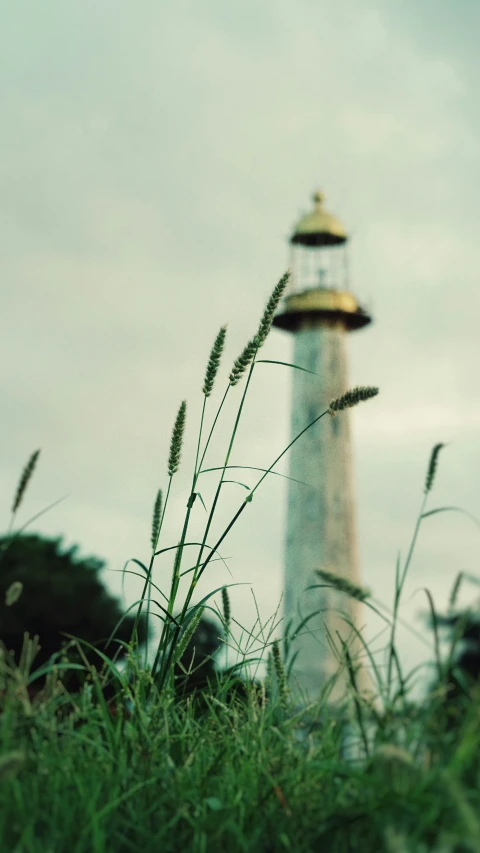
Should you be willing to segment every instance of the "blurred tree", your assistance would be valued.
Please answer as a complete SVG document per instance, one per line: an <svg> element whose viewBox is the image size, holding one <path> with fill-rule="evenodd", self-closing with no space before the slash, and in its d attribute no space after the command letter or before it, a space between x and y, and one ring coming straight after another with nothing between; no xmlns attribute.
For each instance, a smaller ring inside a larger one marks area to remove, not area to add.
<svg viewBox="0 0 480 853"><path fill-rule="evenodd" d="M36 535L0 537L0 640L19 662L26 631L32 636L38 635L41 648L32 666L33 671L48 661L54 653L59 652L69 642L62 632L70 634L93 645L112 659L118 650L117 661L126 655L120 643L112 641L107 647L108 638L122 616L122 610L117 600L106 590L98 576L105 563L101 560L92 557L81 559L77 556L78 545L62 550L62 539L49 539ZM130 642L135 616L127 615L115 632L115 639ZM62 679L69 690L79 689L84 680L84 673L72 670ZM81 646L89 663L100 669L102 664L101 657L89 648ZM144 645L147 634L146 617L142 614L138 629L139 645ZM82 663L80 655L73 649L68 649L68 660ZM38 679L38 687L43 686L45 679Z"/></svg>
<svg viewBox="0 0 480 853"><path fill-rule="evenodd" d="M431 692L440 694L440 700L443 708L448 729L452 729L459 723L473 701L478 701L478 691L480 687L480 612L469 609L446 615L437 614L436 618L438 627L447 628L451 644L450 661L442 679L437 676L431 687ZM429 625L432 629L432 620L430 616Z"/></svg>

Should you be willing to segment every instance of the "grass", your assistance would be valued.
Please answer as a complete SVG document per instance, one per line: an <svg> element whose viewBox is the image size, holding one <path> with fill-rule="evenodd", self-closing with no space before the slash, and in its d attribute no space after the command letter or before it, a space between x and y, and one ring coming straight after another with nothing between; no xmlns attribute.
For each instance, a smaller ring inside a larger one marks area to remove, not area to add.
<svg viewBox="0 0 480 853"><path fill-rule="evenodd" d="M275 288L255 334L234 363L224 394L207 430L206 419L226 340L225 326L217 334L207 366L195 462L185 518L176 546L162 544L162 527L182 453L187 407L182 402L173 427L166 490L159 489L154 503L150 560L135 560L133 571L143 578L143 594L133 606L161 619L162 630L152 667L147 666L132 637L123 673L103 654L104 676L90 666L85 689L70 696L61 681L66 662L49 664L45 689L33 696L32 685L46 671L35 670L35 638L26 638L22 660L15 664L3 650L0 660L2 699L0 707L0 851L20 853L114 853L256 851L306 851L407 853L480 851L480 828L478 696L464 700L457 728L448 730L441 690L416 704L409 699L412 675L404 676L394 642L402 590L423 518L453 508L426 509L441 445L434 448L428 469L424 497L405 565L397 564L393 612L362 589L341 587L380 614L390 629L385 677L365 643L362 651L370 660L378 697L375 705L355 692L356 661L344 644L341 663L350 675L351 697L344 709L331 709L326 697L305 709L295 710L287 677L292 669L292 637L307 626L286 627L282 654L273 623L248 632L249 651L241 660L241 670L268 653L267 677L259 689L246 682L244 699L233 699L226 678L205 695L201 713L194 697L179 702L174 690L174 671L203 612L221 591L223 626L231 645L233 618L226 586L192 604L198 582L227 535L287 448L261 474L218 539L210 541L212 526L234 445L250 380L289 276L284 276ZM244 379L226 458L218 469L203 468L227 396ZM218 471L218 481L200 542L189 541L192 512L204 501L198 484L204 471ZM341 410L373 397L379 389L359 388L336 400L293 440L327 414L342 417ZM170 589L164 592L154 584L155 559L169 551L174 556ZM36 450L24 470L12 505L11 530L40 453ZM440 655L434 604L430 596L440 682L446 671ZM113 711L102 689L106 677L115 684L118 695ZM319 585L341 585L332 573L320 572ZM178 602L181 578L190 582L182 602ZM9 606L14 606L22 590L8 590ZM197 553L185 569L186 553ZM348 749L346 732L355 749Z"/></svg>

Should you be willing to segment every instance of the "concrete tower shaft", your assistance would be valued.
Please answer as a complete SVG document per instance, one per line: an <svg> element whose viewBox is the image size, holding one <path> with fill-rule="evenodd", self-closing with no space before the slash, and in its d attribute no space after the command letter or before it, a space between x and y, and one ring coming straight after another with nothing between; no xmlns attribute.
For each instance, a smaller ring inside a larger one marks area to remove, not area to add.
<svg viewBox="0 0 480 853"><path fill-rule="evenodd" d="M285 566L285 593L284 612L285 626L291 619L293 627L312 612L323 611L311 619L293 648L299 650L294 678L300 689L314 699L325 682L339 670L338 661L329 643L325 624L338 647L337 630L346 641L352 631L337 611L344 611L355 625L358 621L358 605L353 599L331 588L306 590L309 586L322 583L314 569L321 568L345 577L356 584L360 584L353 486L349 414L343 411L340 416L326 416L305 433L290 451L290 476L307 484L289 482ZM339 320L331 324L308 324L296 331L294 363L313 371L316 375L294 370L291 411L291 434L293 438L310 422L329 406L330 401L348 391L348 377L345 325ZM330 696L335 702L346 687L340 678Z"/></svg>
<svg viewBox="0 0 480 853"><path fill-rule="evenodd" d="M355 634L340 613L343 613L358 629L362 606L352 598L330 587L307 590L309 586L323 584L315 570L322 569L345 578L356 585L360 584L349 414L348 410L331 417L327 414L295 443L290 452L287 518L285 568L284 629L291 622L289 634L309 615L315 613L292 644L292 654L298 652L292 672L291 686L300 701L300 693L312 702L333 676L338 676L330 695L330 703L335 704L345 696L348 678L345 668L338 677L341 646L337 633L350 644L353 656L360 647L358 642L352 642ZM324 272L332 267L322 256L330 251L344 251L347 237L340 221L323 210L323 195L316 193L314 212L301 219L291 239L297 251L308 253L307 263L301 256L293 275L294 284L274 322L277 327L292 332L295 338L294 364L310 371L292 370L291 437L295 437L312 421L328 408L332 399L340 397L349 389L346 332L366 326L371 321L343 280L341 289L330 286ZM368 674L359 670L359 688L368 689ZM329 634L338 653L332 648Z"/></svg>

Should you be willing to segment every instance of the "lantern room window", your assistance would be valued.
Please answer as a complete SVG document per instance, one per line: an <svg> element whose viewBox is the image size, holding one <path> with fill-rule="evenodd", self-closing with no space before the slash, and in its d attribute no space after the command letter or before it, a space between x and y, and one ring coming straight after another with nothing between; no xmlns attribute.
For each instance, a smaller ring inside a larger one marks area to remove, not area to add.
<svg viewBox="0 0 480 853"><path fill-rule="evenodd" d="M298 293L316 289L324 289L344 291L348 289L348 254L346 245L348 238L343 225L336 217L326 211L323 205L324 197L319 191L313 195L314 210L300 219L290 240L291 248L290 264L292 271L289 293Z"/></svg>

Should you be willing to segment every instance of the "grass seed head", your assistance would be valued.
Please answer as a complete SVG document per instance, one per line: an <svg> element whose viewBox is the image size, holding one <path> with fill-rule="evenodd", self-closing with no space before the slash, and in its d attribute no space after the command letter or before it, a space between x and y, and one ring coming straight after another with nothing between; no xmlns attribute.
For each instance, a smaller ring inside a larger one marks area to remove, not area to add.
<svg viewBox="0 0 480 853"><path fill-rule="evenodd" d="M177 414L172 434L168 464L168 472L169 476L173 476L177 471L179 467L186 416L186 401L182 401Z"/></svg>
<svg viewBox="0 0 480 853"><path fill-rule="evenodd" d="M437 443L434 447L431 453L427 474L425 486L425 494L429 493L432 489L437 466L438 457L440 450L446 445L443 443Z"/></svg>
<svg viewBox="0 0 480 853"><path fill-rule="evenodd" d="M156 498L154 506L152 523L151 542L153 551L157 546L160 529L161 518L162 512L162 490L159 488Z"/></svg>
<svg viewBox="0 0 480 853"><path fill-rule="evenodd" d="M268 301L259 325L257 333L246 346L241 354L235 361L229 379L232 386L236 385L256 354L258 350L264 343L269 333L274 315L288 282L290 275L290 271L286 272L276 285Z"/></svg>
<svg viewBox="0 0 480 853"><path fill-rule="evenodd" d="M259 345L256 336L248 343L240 355L235 361L229 379L231 387L236 385L256 354Z"/></svg>
<svg viewBox="0 0 480 853"><path fill-rule="evenodd" d="M23 471L18 484L12 507L12 513L14 513L18 510L25 492L34 470L40 453L40 448L32 454Z"/></svg>
<svg viewBox="0 0 480 853"><path fill-rule="evenodd" d="M5 602L6 606L11 606L16 603L19 599L23 591L23 583L20 581L15 581L7 588L5 595Z"/></svg>
<svg viewBox="0 0 480 853"><path fill-rule="evenodd" d="M379 388L371 386L358 386L342 395L342 396L331 401L329 407L329 411L334 413L354 406L361 402L372 398L379 393Z"/></svg>
<svg viewBox="0 0 480 853"><path fill-rule="evenodd" d="M364 601L368 599L371 594L369 590L358 586L352 583L349 579L332 572L318 568L315 573L323 580L331 586L355 599L359 601Z"/></svg>
<svg viewBox="0 0 480 853"><path fill-rule="evenodd" d="M278 641L273 641L271 653L272 653L273 666L277 680L282 704L286 702L288 694L288 686L286 673L282 659Z"/></svg>
<svg viewBox="0 0 480 853"><path fill-rule="evenodd" d="M173 658L175 664L181 659L184 654L195 631L199 624L204 612L205 608L200 607L190 621L178 643Z"/></svg>
<svg viewBox="0 0 480 853"><path fill-rule="evenodd" d="M290 271L287 271L282 277L276 285L266 305L257 333L258 347L262 346L266 339L270 331L275 312L282 297L290 277Z"/></svg>
<svg viewBox="0 0 480 853"><path fill-rule="evenodd" d="M210 396L213 389L215 379L219 369L221 356L224 348L227 326L222 326L215 340L210 354L203 387L203 392L206 397Z"/></svg>
<svg viewBox="0 0 480 853"><path fill-rule="evenodd" d="M460 585L462 581L463 575L464 574L461 570L457 575L449 597L448 610L451 611L454 609L456 602L459 590Z"/></svg>
<svg viewBox="0 0 480 853"><path fill-rule="evenodd" d="M223 613L225 624L227 631L229 630L230 621L231 617L231 610L230 601L227 588L225 587L221 590L222 600Z"/></svg>

